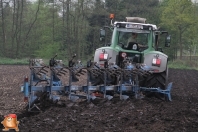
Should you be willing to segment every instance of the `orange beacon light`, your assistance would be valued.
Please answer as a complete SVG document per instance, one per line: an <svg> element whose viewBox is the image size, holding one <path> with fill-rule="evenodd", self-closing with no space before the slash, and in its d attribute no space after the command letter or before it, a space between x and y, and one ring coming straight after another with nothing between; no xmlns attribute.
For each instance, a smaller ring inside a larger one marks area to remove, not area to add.
<svg viewBox="0 0 198 132"><path fill-rule="evenodd" d="M109 18L110 16L110 19L114 19L115 15L114 17L114 14L110 14Z"/></svg>

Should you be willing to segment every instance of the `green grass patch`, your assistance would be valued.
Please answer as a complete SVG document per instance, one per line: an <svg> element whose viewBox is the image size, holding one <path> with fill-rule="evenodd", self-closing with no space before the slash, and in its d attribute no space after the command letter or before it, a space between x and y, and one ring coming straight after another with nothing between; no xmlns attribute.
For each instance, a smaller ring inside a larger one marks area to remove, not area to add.
<svg viewBox="0 0 198 132"><path fill-rule="evenodd" d="M4 58L0 57L0 65L29 65L29 61L30 59L29 58L17 59ZM44 64L49 65L49 60L51 59L42 59L44 63ZM62 62L66 65L69 64L65 61ZM39 58L33 58L36 59L41 59Z"/></svg>
<svg viewBox="0 0 198 132"><path fill-rule="evenodd" d="M28 59L16 59L4 58L0 58L0 64L3 65L25 65L29 64L29 63Z"/></svg>
<svg viewBox="0 0 198 132"><path fill-rule="evenodd" d="M0 65L29 65L29 58L17 59L4 58L0 58ZM44 64L48 65L49 63L49 59L43 59L44 63ZM38 59L40 59L39 57Z"/></svg>
<svg viewBox="0 0 198 132"><path fill-rule="evenodd" d="M168 66L170 67L168 68L182 69L193 69L198 70L198 62L194 61L187 60L183 61L185 60L177 60L173 62L169 62Z"/></svg>

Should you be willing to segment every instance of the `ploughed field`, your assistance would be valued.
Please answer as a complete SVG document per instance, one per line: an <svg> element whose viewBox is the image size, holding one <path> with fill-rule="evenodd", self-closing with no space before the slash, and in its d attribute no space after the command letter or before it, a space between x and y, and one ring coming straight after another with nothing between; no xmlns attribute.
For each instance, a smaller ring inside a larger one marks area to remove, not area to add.
<svg viewBox="0 0 198 132"><path fill-rule="evenodd" d="M30 71L28 66L11 66L1 65L0 68L0 121L4 120L4 115L14 113L18 115L19 129L22 132L62 132L60 131L69 132L90 132L88 131L97 132L124 132L174 132L198 132L198 71L192 70L169 69L169 82L173 82L173 85L171 93L172 97L172 102L164 102L154 97L150 98L136 99L130 99L126 101L115 100L109 101L103 100L103 101L87 103L86 101L78 102L74 103L68 100L62 100L62 102L51 106L41 113L37 114L29 114L23 111L26 104L23 101L23 94L19 92L21 84L23 84L24 76L29 76ZM0 129L3 129L2 123Z"/></svg>

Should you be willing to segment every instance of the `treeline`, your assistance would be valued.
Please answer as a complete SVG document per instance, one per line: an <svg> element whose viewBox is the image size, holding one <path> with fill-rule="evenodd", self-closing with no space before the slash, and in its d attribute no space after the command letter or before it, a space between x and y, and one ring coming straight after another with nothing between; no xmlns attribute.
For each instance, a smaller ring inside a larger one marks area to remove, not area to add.
<svg viewBox="0 0 198 132"><path fill-rule="evenodd" d="M147 22L160 26L161 30L167 30L172 36L171 48L168 49L164 48L164 52L168 54L172 58L179 52L181 58L184 51L188 51L192 55L196 55L198 40L197 33L198 35L198 4L190 2L192 0L123 0L49 0L38 0L35 2L28 0L0 0L0 57L15 58L32 58L36 57L43 58L48 58L53 57L57 52L60 58L70 57L75 53L77 54L78 58L83 59L91 58L96 48L103 46L105 44L99 42L99 29L103 26L110 24L109 16L110 12L115 14L115 20L125 20L125 17L130 16L137 16L147 18ZM162 42L161 47L165 46Z"/></svg>

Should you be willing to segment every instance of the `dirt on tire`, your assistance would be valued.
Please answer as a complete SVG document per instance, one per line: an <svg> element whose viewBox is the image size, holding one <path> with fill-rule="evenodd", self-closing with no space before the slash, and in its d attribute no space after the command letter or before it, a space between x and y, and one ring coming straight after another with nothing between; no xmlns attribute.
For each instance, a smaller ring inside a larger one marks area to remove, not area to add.
<svg viewBox="0 0 198 132"><path fill-rule="evenodd" d="M173 85L171 93L172 98L172 102L165 102L154 97L148 98L148 97L141 99L131 99L124 101L122 101L116 98L110 101L106 100L99 100L88 103L87 101L75 102L75 103L68 100L63 100L57 104L53 104L46 108L44 112L31 114L24 111L26 105L23 101L23 95L20 91L20 87L23 83L24 77L29 76L30 72L28 66L18 66L0 65L0 97L1 95L0 104L0 121L3 121L5 115L12 113L18 114L19 128L20 132L62 132L60 131L69 132L92 132L90 131L99 132L174 132L194 132L198 131L198 71L194 70L169 69L169 82L173 82ZM2 123L0 129L4 129Z"/></svg>

